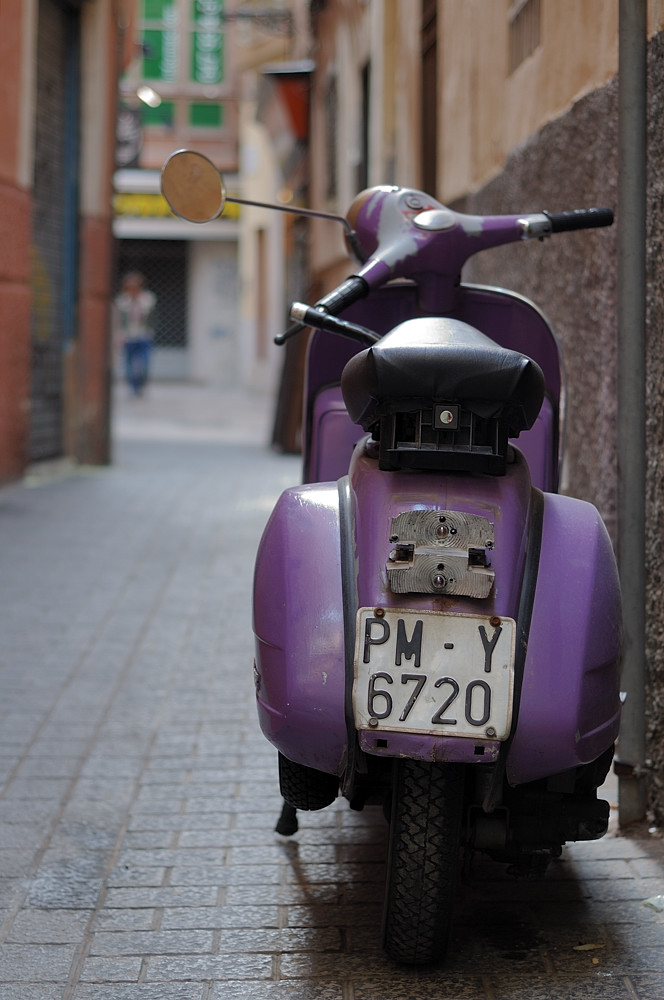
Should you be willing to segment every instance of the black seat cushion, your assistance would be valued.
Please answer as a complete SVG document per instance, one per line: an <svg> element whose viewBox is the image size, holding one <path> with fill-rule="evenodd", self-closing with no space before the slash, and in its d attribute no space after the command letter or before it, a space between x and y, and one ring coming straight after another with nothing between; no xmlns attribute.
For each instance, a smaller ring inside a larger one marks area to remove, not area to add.
<svg viewBox="0 0 664 1000"><path fill-rule="evenodd" d="M443 317L427 317L408 320L398 325L376 344L354 356L345 366L341 382L343 397L351 419L368 431L381 415L404 408L438 402L455 402L483 418L502 417L508 420L510 434L515 435L531 427L540 410L544 394L544 379L540 367L527 356L500 346L475 328L461 321Z"/></svg>

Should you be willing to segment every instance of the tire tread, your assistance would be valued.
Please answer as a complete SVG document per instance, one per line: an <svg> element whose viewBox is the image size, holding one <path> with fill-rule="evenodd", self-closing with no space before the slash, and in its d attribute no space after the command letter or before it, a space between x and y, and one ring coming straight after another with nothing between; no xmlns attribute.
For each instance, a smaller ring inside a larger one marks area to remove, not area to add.
<svg viewBox="0 0 664 1000"><path fill-rule="evenodd" d="M384 947L392 959L405 964L426 964L443 959L447 948L452 918L452 908L458 873L464 773L462 766L403 760L396 763L384 918Z"/></svg>

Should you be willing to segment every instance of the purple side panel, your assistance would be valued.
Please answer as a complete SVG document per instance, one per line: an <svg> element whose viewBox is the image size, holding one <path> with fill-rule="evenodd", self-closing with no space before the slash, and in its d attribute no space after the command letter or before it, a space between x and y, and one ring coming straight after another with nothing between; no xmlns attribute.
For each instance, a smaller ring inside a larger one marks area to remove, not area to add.
<svg viewBox="0 0 664 1000"><path fill-rule="evenodd" d="M254 631L256 639L256 680L259 722L266 737L289 759L332 773L342 773L346 745L343 607L340 562L338 490L334 483L288 490L281 496L266 527L257 556L254 583Z"/></svg>
<svg viewBox="0 0 664 1000"><path fill-rule="evenodd" d="M321 390L314 403L311 431L311 455L310 482L327 482L336 481L347 473L355 444L364 434L362 428L352 422L349 417L342 398L340 388L336 386Z"/></svg>
<svg viewBox="0 0 664 1000"><path fill-rule="evenodd" d="M582 501L556 495L545 496L545 510L539 572L529 638L518 725L508 761L508 780L513 784L520 784L597 759L617 738L620 711L618 666L621 638L621 608L618 575L609 537L595 507Z"/></svg>
<svg viewBox="0 0 664 1000"><path fill-rule="evenodd" d="M523 432L513 442L523 454L529 467L532 485L544 492L549 492L555 490L554 475L554 468L558 463L554 460L555 448L554 419L551 404L548 398L544 399L542 407L534 424L528 431Z"/></svg>
<svg viewBox="0 0 664 1000"><path fill-rule="evenodd" d="M559 346L552 328L544 316L534 304L526 299L502 289L462 285L459 309L454 312L457 317L474 326L503 347L522 353L536 361L543 371L547 393L557 406L563 387L562 359Z"/></svg>

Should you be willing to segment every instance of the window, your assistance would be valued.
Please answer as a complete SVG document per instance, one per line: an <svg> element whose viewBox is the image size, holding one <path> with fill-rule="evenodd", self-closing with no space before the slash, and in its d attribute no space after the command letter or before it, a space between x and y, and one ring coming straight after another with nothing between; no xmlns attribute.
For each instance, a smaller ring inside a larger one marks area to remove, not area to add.
<svg viewBox="0 0 664 1000"><path fill-rule="evenodd" d="M224 77L223 58L224 54L223 37L221 29L223 0L194 0L193 5L194 26L191 32L190 53L190 78L196 82L208 85L221 83Z"/></svg>
<svg viewBox="0 0 664 1000"><path fill-rule="evenodd" d="M163 101L158 107L154 108L143 105L140 110L141 114L141 124L145 127L173 128L175 117L175 106L173 101Z"/></svg>
<svg viewBox="0 0 664 1000"><path fill-rule="evenodd" d="M149 128L172 128L177 124L199 129L218 129L224 127L224 109L220 102L227 79L224 0L138 0L137 38L140 48L138 76L153 87L162 97L162 105L153 109L146 108L142 114L143 125Z"/></svg>
<svg viewBox="0 0 664 1000"><path fill-rule="evenodd" d="M338 150L337 137L337 121L338 105L336 77L331 77L328 83L325 98L326 161L326 198L328 202L334 202L337 196L337 154Z"/></svg>
<svg viewBox="0 0 664 1000"><path fill-rule="evenodd" d="M421 108L421 181L423 189L431 195L435 195L437 188L438 105L437 42L437 5L435 0L422 0L421 48L422 54L421 87L422 91Z"/></svg>
<svg viewBox="0 0 664 1000"><path fill-rule="evenodd" d="M360 157L357 169L357 191L367 189L369 181L369 164L370 142L369 128L370 108L370 87L371 73L370 62L362 66L360 85L361 83L360 134Z"/></svg>
<svg viewBox="0 0 664 1000"><path fill-rule="evenodd" d="M219 128L223 126L224 122L224 107L218 103L191 102L188 107L189 119L190 126L198 128Z"/></svg>
<svg viewBox="0 0 664 1000"><path fill-rule="evenodd" d="M512 5L509 16L509 72L511 73L540 45L540 0L519 0Z"/></svg>
<svg viewBox="0 0 664 1000"><path fill-rule="evenodd" d="M221 84L224 79L224 33L223 0L142 0L142 15L139 22L140 43L143 51L141 74L147 81L180 83L193 82L208 85Z"/></svg>
<svg viewBox="0 0 664 1000"><path fill-rule="evenodd" d="M175 82L178 77L178 12L175 0L143 0L143 15L139 28L139 39L142 51L141 75L145 80L156 81Z"/></svg>

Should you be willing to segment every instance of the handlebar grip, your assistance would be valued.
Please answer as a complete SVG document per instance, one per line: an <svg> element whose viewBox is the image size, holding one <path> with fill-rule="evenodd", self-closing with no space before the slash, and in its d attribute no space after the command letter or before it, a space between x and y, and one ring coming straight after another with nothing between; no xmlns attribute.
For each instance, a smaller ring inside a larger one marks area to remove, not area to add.
<svg viewBox="0 0 664 1000"><path fill-rule="evenodd" d="M290 314L292 318L308 326L325 331L342 335L358 341L364 345L371 345L381 339L379 335L365 327L338 318L324 310L317 308L310 307L303 303L295 302L291 306Z"/></svg>
<svg viewBox="0 0 664 1000"><path fill-rule="evenodd" d="M361 277L354 275L347 279L340 285L317 302L315 308L326 312L335 317L346 308L368 294L369 287L366 281ZM274 342L281 346L289 339L306 328L306 324L295 322L285 332L275 337Z"/></svg>
<svg viewBox="0 0 664 1000"><path fill-rule="evenodd" d="M370 290L366 280L354 274L316 303L316 307L336 316L353 303L366 296Z"/></svg>
<svg viewBox="0 0 664 1000"><path fill-rule="evenodd" d="M608 208L590 208L558 213L543 212L551 221L551 232L556 233L576 230L598 228L612 225L614 218L614 212Z"/></svg>

